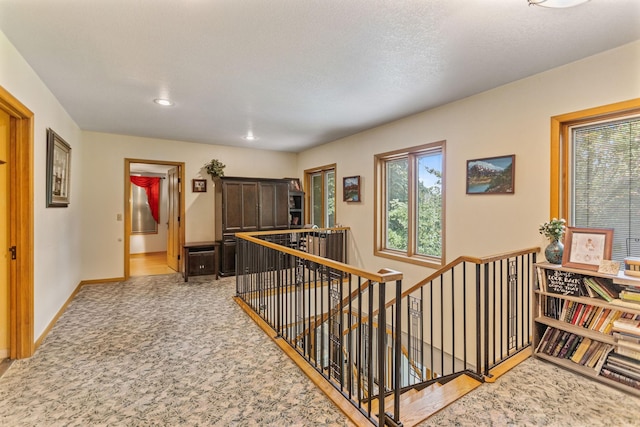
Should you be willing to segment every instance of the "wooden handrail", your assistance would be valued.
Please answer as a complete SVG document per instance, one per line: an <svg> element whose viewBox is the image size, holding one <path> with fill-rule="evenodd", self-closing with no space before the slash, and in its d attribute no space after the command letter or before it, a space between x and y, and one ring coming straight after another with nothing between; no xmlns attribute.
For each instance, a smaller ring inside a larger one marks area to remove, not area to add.
<svg viewBox="0 0 640 427"><path fill-rule="evenodd" d="M515 257L532 253L536 253L540 251L540 247L534 247L532 248L524 249L480 258L467 256L461 256L437 270L433 273L424 279L409 288L402 293L403 298L450 270L454 267L464 262L468 262L476 264L484 264L503 259Z"/></svg>
<svg viewBox="0 0 640 427"><path fill-rule="evenodd" d="M262 246L293 255L299 258L305 259L346 273L362 277L371 281L382 283L391 282L403 279L403 273L388 269L384 269L379 273L374 273L357 268L347 264L304 252L275 243L267 241L254 237L255 236L286 233L293 232L301 232L301 230L280 230L278 231L248 233L236 233L236 237L249 241ZM303 232L320 232L328 230L343 230L348 228L338 228L336 229L304 229Z"/></svg>

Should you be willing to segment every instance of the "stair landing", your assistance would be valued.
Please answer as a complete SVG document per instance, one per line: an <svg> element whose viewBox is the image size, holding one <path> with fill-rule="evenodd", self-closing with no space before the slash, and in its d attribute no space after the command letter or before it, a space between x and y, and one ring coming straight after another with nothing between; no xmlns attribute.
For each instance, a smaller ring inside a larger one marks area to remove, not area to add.
<svg viewBox="0 0 640 427"><path fill-rule="evenodd" d="M481 385L482 383L467 375L462 375L443 385L436 383L419 391L413 390L403 393L400 397L400 411L402 424L406 427L415 426L424 421L434 414ZM394 404L392 395L385 400L385 409L387 413L392 413ZM372 402L372 413L377 413L377 408L378 400Z"/></svg>

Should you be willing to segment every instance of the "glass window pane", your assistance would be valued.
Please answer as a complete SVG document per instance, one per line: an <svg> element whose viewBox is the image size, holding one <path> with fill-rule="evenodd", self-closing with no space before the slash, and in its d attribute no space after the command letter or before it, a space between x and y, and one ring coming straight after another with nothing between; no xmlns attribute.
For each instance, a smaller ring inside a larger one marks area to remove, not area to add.
<svg viewBox="0 0 640 427"><path fill-rule="evenodd" d="M327 227L334 227L335 225L335 171L331 170L326 172L326 185L325 189L326 199L327 213L325 225Z"/></svg>
<svg viewBox="0 0 640 427"><path fill-rule="evenodd" d="M612 259L622 262L626 256L640 256L640 195L638 191L640 187L640 117L621 121L576 128L572 131L573 143L573 202L572 206L574 226L592 228L614 228Z"/></svg>
<svg viewBox="0 0 640 427"><path fill-rule="evenodd" d="M152 215L145 189L134 184L131 184L132 213L131 218L131 234L152 234L157 233L157 224Z"/></svg>
<svg viewBox="0 0 640 427"><path fill-rule="evenodd" d="M311 202L311 223L320 227L323 227L323 211L322 188L323 188L322 181L322 173L312 175L311 180L311 196L310 194Z"/></svg>
<svg viewBox="0 0 640 427"><path fill-rule="evenodd" d="M442 193L441 189L442 177L442 154L438 152L419 156L416 158L417 178L416 188L417 196L417 208L416 245L416 252L422 255L440 257L442 253Z"/></svg>
<svg viewBox="0 0 640 427"><path fill-rule="evenodd" d="M386 163L386 247L388 249L407 251L408 247L408 228L409 224L408 211L408 199L409 195L408 186L408 158L388 160Z"/></svg>

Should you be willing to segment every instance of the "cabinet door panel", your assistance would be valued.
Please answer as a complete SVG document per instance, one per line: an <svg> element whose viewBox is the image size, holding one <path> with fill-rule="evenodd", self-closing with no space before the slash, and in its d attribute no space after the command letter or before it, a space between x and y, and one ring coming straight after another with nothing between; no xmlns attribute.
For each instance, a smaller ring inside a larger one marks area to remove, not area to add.
<svg viewBox="0 0 640 427"><path fill-rule="evenodd" d="M236 182L225 182L223 185L223 197L224 209L222 210L223 218L223 231L242 231L243 219L243 184Z"/></svg>
<svg viewBox="0 0 640 427"><path fill-rule="evenodd" d="M258 220L258 194L257 183L242 183L242 203L243 201L242 214L243 220L242 227L242 231L253 231L258 230L259 225Z"/></svg>
<svg viewBox="0 0 640 427"><path fill-rule="evenodd" d="M276 226L276 212L275 197L276 187L274 183L260 183L260 230L273 230Z"/></svg>

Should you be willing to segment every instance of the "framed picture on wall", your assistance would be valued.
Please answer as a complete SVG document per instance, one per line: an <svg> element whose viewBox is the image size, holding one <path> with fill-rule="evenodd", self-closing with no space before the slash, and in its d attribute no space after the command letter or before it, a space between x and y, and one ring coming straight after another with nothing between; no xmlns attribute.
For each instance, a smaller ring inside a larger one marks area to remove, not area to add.
<svg viewBox="0 0 640 427"><path fill-rule="evenodd" d="M206 192L207 190L207 180L205 179L193 179L192 182L192 192Z"/></svg>
<svg viewBox="0 0 640 427"><path fill-rule="evenodd" d="M350 202L361 202L360 191L360 176L352 176L350 177L343 177L343 201Z"/></svg>
<svg viewBox="0 0 640 427"><path fill-rule="evenodd" d="M69 144L51 129L47 129L47 157L46 186L47 207L68 207L69 203L70 183L71 148Z"/></svg>
<svg viewBox="0 0 640 427"><path fill-rule="evenodd" d="M515 154L505 156L477 159L467 161L466 193L471 195L480 194L514 194L515 174Z"/></svg>

